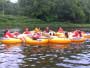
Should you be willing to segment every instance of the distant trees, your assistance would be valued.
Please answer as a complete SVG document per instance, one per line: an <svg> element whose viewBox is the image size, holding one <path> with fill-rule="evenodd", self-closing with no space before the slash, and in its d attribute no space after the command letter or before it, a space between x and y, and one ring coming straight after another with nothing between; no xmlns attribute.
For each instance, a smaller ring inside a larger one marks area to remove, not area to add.
<svg viewBox="0 0 90 68"><path fill-rule="evenodd" d="M10 0L0 0L0 14L4 14L2 15L7 14L17 15L19 10L18 5L17 3L11 3Z"/></svg>
<svg viewBox="0 0 90 68"><path fill-rule="evenodd" d="M39 18L46 21L65 21L80 22L90 22L90 0L18 0L18 3L12 3L8 0L2 0L3 2L0 1L0 12L2 12L2 10L5 14L20 15L26 16L30 17ZM3 8L4 6L4 10Z"/></svg>

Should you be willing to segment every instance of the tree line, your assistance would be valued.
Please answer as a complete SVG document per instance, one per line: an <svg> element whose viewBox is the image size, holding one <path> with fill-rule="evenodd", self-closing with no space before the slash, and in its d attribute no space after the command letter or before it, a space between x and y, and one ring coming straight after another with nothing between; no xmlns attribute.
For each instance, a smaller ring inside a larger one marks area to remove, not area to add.
<svg viewBox="0 0 90 68"><path fill-rule="evenodd" d="M2 15L7 14L14 15L27 16L31 18L36 18L41 19L45 21L63 21L78 22L82 23L85 22L90 22L90 0L18 0L18 2L16 3L12 3L8 0L0 0L0 14L4 14Z"/></svg>

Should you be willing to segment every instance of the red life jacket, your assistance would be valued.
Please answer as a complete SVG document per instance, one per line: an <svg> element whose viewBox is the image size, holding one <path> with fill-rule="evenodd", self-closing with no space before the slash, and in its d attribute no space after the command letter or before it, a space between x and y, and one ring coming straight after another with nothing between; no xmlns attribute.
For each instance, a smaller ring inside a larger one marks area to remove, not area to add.
<svg viewBox="0 0 90 68"><path fill-rule="evenodd" d="M37 39L41 37L41 34L38 33L34 35L34 36L32 37Z"/></svg>
<svg viewBox="0 0 90 68"><path fill-rule="evenodd" d="M9 37L10 38L14 38L14 35L9 32L5 32L7 33L3 36L7 38Z"/></svg>
<svg viewBox="0 0 90 68"><path fill-rule="evenodd" d="M75 30L73 37L79 37L80 36L78 32L76 31Z"/></svg>
<svg viewBox="0 0 90 68"><path fill-rule="evenodd" d="M30 34L30 31L25 31L24 34Z"/></svg>

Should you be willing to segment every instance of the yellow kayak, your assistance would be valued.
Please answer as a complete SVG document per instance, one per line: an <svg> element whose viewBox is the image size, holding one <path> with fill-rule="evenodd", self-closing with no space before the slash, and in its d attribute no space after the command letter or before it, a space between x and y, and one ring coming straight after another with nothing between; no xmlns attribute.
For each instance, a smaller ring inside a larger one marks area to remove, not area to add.
<svg viewBox="0 0 90 68"><path fill-rule="evenodd" d="M81 43L85 42L86 39L83 37L79 38L72 38L71 41L73 43L78 43L76 44Z"/></svg>
<svg viewBox="0 0 90 68"><path fill-rule="evenodd" d="M56 32L55 34L56 36L65 38L65 34L63 33Z"/></svg>
<svg viewBox="0 0 90 68"><path fill-rule="evenodd" d="M3 39L0 39L0 42L3 44L17 44L23 42L19 39L13 38L7 38Z"/></svg>
<svg viewBox="0 0 90 68"><path fill-rule="evenodd" d="M39 45L43 44L47 44L48 43L48 39L39 39L33 40L32 38L26 37L25 41L27 45L28 44Z"/></svg>
<svg viewBox="0 0 90 68"><path fill-rule="evenodd" d="M50 40L49 38L49 43L54 44L70 44L71 42L71 40L67 38L51 38Z"/></svg>
<svg viewBox="0 0 90 68"><path fill-rule="evenodd" d="M88 34L83 34L83 37L89 39L90 39L90 33Z"/></svg>

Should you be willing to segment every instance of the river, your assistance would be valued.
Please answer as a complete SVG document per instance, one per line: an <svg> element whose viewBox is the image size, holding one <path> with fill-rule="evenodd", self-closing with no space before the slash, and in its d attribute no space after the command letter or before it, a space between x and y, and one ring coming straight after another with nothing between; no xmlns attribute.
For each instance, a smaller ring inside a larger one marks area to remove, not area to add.
<svg viewBox="0 0 90 68"><path fill-rule="evenodd" d="M7 46L3 44L0 45L0 68L90 68L90 43L85 43L80 46L84 46L85 47L73 48L68 48L63 51L64 50L58 47L52 47L52 45L46 46L37 46L39 45L31 46L32 45L26 46L22 46L22 44L18 44L17 46L15 45L7 45Z"/></svg>
<svg viewBox="0 0 90 68"><path fill-rule="evenodd" d="M86 45L85 48L73 49L66 49L62 54L61 49L57 48L52 48L51 46L49 47L35 46L37 45L33 46L24 46L20 45L18 46L12 45L14 46L10 45L7 48L6 45L2 44L0 47L0 68L90 68L90 45L88 45L84 44Z"/></svg>

